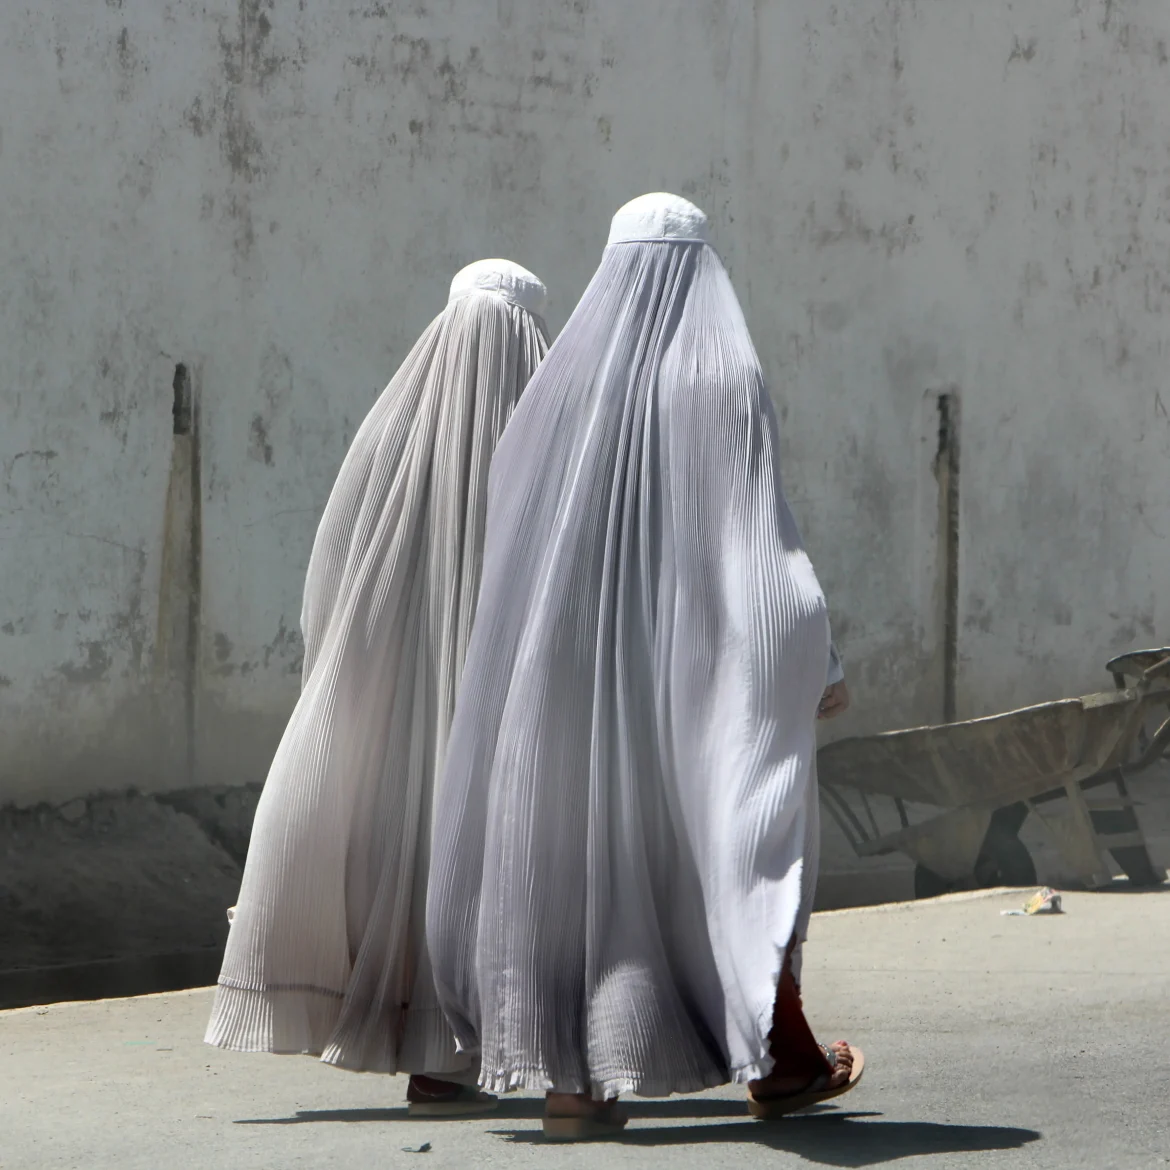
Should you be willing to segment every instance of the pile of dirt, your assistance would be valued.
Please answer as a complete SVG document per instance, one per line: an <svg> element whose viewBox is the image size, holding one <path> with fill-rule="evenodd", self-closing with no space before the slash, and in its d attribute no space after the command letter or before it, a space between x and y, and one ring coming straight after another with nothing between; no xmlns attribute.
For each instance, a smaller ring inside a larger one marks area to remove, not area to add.
<svg viewBox="0 0 1170 1170"><path fill-rule="evenodd" d="M44 805L28 809L0 808L0 972L222 948L227 932L226 910L236 899L257 791L238 789L221 793L211 790L154 797L131 792L76 800L59 807Z"/></svg>

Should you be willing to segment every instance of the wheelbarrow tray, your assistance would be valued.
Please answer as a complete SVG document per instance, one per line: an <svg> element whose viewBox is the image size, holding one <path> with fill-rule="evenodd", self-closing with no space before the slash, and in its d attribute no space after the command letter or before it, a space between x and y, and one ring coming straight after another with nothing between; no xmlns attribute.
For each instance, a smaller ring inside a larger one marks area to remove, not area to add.
<svg viewBox="0 0 1170 1170"><path fill-rule="evenodd" d="M1003 815L1012 806L1026 804L1035 811L1035 800L1062 792L1068 798L1071 820L1063 829L1047 822L1060 841L1062 852L1090 887L1104 883L1110 877L1092 821L1094 815L1081 791L1109 772L1119 773L1150 704L1165 703L1170 696L1164 677L1156 687L1152 673L1133 687L1037 705L974 720L902 730L835 742L818 752L818 773L830 810L860 857L903 851L926 870L949 881L972 873L981 854L993 843L1000 854L1022 849L1004 830ZM862 795L894 798L904 825L894 833L869 835L839 792L846 787ZM1165 748L1170 732L1169 719L1137 766L1143 767ZM939 811L914 825L907 822L904 803L932 806ZM1146 852L1138 832L1113 841L1117 847L1134 845L1127 837L1136 836L1143 858Z"/></svg>
<svg viewBox="0 0 1170 1170"><path fill-rule="evenodd" d="M1141 717L1144 697L1129 689L1045 703L978 719L838 740L818 751L818 775L823 784L948 809L995 808L1037 796L1070 781L1083 779L1120 762Z"/></svg>

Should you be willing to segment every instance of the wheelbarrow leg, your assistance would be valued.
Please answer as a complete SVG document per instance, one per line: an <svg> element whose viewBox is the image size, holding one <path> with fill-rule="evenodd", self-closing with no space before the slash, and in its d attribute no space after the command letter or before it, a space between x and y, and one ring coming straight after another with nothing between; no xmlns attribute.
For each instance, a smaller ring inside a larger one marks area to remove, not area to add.
<svg viewBox="0 0 1170 1170"><path fill-rule="evenodd" d="M915 882L916 897L928 897L947 892L973 875L981 844L987 835L992 813L984 810L965 807L949 810L911 831L895 835L900 839L895 847L906 853L916 863Z"/></svg>
<svg viewBox="0 0 1170 1170"><path fill-rule="evenodd" d="M1049 831L1061 853L1079 879L1091 890L1108 884L1111 879L1108 866L1102 855L1088 806L1079 781L1071 779L1061 786L1068 802L1068 818L1046 818L1036 806L1039 800L1028 801L1029 805ZM1044 796L1054 796L1060 789Z"/></svg>
<svg viewBox="0 0 1170 1170"><path fill-rule="evenodd" d="M1134 886L1149 887L1161 885L1165 879L1155 868L1151 860L1132 800L1128 792L1122 770L1117 768L1114 780L1118 794L1115 799L1090 797L1086 798L1092 826L1100 844L1106 848Z"/></svg>

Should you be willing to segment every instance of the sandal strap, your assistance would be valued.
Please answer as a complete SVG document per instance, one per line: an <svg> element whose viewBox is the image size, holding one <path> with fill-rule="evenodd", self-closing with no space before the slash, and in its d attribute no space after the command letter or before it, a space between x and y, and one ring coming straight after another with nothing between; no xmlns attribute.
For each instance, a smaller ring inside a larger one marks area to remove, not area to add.
<svg viewBox="0 0 1170 1170"><path fill-rule="evenodd" d="M831 1070L836 1070L838 1062L838 1053L834 1050L822 1044L818 1045Z"/></svg>
<svg viewBox="0 0 1170 1170"><path fill-rule="evenodd" d="M802 1098L809 1094L823 1091L828 1085L831 1079L832 1073L819 1073L814 1076L800 1089L782 1094L767 1094L759 1098L751 1092L752 1099L761 1102L781 1102L787 1099Z"/></svg>

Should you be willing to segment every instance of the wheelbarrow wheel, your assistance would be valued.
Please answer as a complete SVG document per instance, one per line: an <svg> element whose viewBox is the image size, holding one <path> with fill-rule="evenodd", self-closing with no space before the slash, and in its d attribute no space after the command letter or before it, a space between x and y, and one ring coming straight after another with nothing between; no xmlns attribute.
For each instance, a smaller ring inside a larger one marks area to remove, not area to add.
<svg viewBox="0 0 1170 1170"><path fill-rule="evenodd" d="M1037 876L1034 863L1027 848L1020 839L1018 834L1029 814L1029 807L1023 801L999 808L993 814L974 867L974 881L977 888L992 888L1000 886L1030 886L1036 884Z"/></svg>
<svg viewBox="0 0 1170 1170"><path fill-rule="evenodd" d="M922 865L916 865L914 872L914 891L916 900L935 897L952 892L955 888L955 883L946 880L932 870Z"/></svg>
<svg viewBox="0 0 1170 1170"><path fill-rule="evenodd" d="M988 835L975 867L975 877L978 887L1017 886L1023 887L1035 885L1037 881L1035 865L1027 848L1019 838L1005 833Z"/></svg>
<svg viewBox="0 0 1170 1170"><path fill-rule="evenodd" d="M976 863L973 883L975 887L984 889L1002 886L1031 886L1037 883L1036 869L1028 849L1017 837L997 836L986 842ZM967 883L949 881L925 866L917 865L914 872L914 891L916 899L937 897L965 887Z"/></svg>

